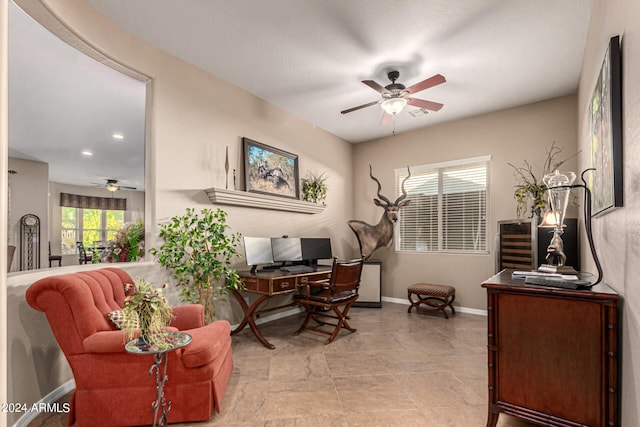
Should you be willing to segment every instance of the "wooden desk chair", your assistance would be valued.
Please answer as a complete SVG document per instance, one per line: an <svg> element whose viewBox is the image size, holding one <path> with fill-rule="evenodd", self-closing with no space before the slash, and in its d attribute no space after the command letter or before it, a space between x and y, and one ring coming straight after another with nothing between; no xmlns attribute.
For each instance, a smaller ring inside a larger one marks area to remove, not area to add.
<svg viewBox="0 0 640 427"><path fill-rule="evenodd" d="M53 267L52 266L52 262L56 261L58 262L58 266L61 266L62 256L60 255L52 255L51 252L51 244L52 243L48 242L48 250L49 268Z"/></svg>
<svg viewBox="0 0 640 427"><path fill-rule="evenodd" d="M331 336L325 341L325 345L333 341L343 327L352 332L356 332L356 329L352 328L347 321L349 311L352 305L358 298L358 292L364 259L357 259L345 261L339 261L334 257L332 268L331 278L327 281L315 282L309 281L305 286L300 288L300 293L294 296L294 300L303 305L307 314L301 326L293 335L297 335L305 329L329 335ZM335 323L323 320L326 318L335 319ZM321 328L326 326L334 327L330 331ZM310 319L314 321L315 325L309 326ZM321 308L328 309L327 312L317 310Z"/></svg>
<svg viewBox="0 0 640 427"><path fill-rule="evenodd" d="M78 250L79 262L81 265L84 264L88 264L92 263L92 255L88 254L87 253L83 244L83 242L78 241L76 243Z"/></svg>

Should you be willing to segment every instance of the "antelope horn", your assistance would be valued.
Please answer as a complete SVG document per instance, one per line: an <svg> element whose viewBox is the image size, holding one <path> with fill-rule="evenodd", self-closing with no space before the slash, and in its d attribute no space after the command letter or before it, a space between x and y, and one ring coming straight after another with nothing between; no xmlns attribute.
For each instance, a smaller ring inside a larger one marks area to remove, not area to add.
<svg viewBox="0 0 640 427"><path fill-rule="evenodd" d="M371 165L369 165L370 169L370 175L371 179L375 181L377 184L378 188L377 193L378 197L388 204L389 205L391 205L391 201L380 193L382 187L378 179L374 177L372 173L372 169Z"/></svg>
<svg viewBox="0 0 640 427"><path fill-rule="evenodd" d="M406 198L407 197L407 193L405 189L405 183L411 175L410 171L409 166L407 166L408 174L402 182L401 187L402 191L402 195L398 197L398 198L395 202L396 205Z"/></svg>

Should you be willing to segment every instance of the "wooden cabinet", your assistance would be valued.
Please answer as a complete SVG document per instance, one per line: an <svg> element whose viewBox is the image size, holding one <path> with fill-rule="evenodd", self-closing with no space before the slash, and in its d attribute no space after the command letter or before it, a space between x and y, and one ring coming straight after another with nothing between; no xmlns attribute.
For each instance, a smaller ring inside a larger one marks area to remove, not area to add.
<svg viewBox="0 0 640 427"><path fill-rule="evenodd" d="M488 386L489 394L487 427L495 426L500 412L545 426L618 426L618 295L604 284L598 284L589 291L536 287L525 285L523 280L511 279L511 270L504 270L481 285L487 289L488 307Z"/></svg>

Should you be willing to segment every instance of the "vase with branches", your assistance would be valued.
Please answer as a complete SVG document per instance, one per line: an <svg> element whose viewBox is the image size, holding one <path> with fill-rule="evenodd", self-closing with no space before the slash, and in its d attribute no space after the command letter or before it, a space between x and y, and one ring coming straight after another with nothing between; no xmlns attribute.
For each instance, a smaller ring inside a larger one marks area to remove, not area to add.
<svg viewBox="0 0 640 427"><path fill-rule="evenodd" d="M546 194L547 187L542 180L544 176L560 168L564 163L578 155L580 151L562 160L558 159L563 149L557 146L554 140L550 146L546 151L546 158L542 170L542 174L538 176L534 171L534 166L526 160L523 161L523 165L519 166L509 163L507 164L513 168L513 174L516 181L516 188L514 191L514 197L517 203L516 212L518 218L522 218L526 212L530 199L531 201L531 218L535 215L539 216L545 210L547 205Z"/></svg>

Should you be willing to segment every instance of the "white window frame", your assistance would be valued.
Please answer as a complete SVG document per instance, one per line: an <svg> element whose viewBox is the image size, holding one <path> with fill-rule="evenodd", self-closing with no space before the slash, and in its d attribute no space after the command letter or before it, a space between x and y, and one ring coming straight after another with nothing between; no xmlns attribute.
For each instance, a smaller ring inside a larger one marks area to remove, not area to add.
<svg viewBox="0 0 640 427"><path fill-rule="evenodd" d="M427 249L425 244L425 249L402 249L402 245L403 237L401 233L401 228L403 212L409 207L403 208L399 213L400 218L395 227L395 248L396 252L405 253L417 253L480 254L485 255L490 253L490 211L489 207L490 193L490 175L491 155L486 155L477 157L410 167L412 176L417 176L427 172L438 173L438 183L437 206L436 214L437 216L437 249ZM478 163L486 163L485 216L484 229L485 227L485 243L484 248L476 250L450 249L445 249L445 245L443 231L445 221L443 217L443 183L442 174L447 169L467 165L477 164ZM407 175L407 167L395 169L395 183L397 196L401 194L401 187L402 181ZM411 199L410 186L411 178L409 178L406 184L408 195L407 199Z"/></svg>
<svg viewBox="0 0 640 427"><path fill-rule="evenodd" d="M65 208L76 210L76 228L67 228L61 227L61 234L66 230L75 230L76 234L76 241L84 241L84 232L85 230L83 218L84 218L83 212L85 208L77 208L60 206L61 210ZM87 209L100 211L101 225L101 229L86 229L91 231L95 230L99 231L100 237L100 241L108 242L108 233L111 231L117 231L117 229L107 229L107 209L95 209L87 208ZM126 222L126 210L119 210L123 212L123 226ZM64 252L62 245L64 242L64 238L61 244L61 250ZM77 247L75 251L77 255Z"/></svg>

